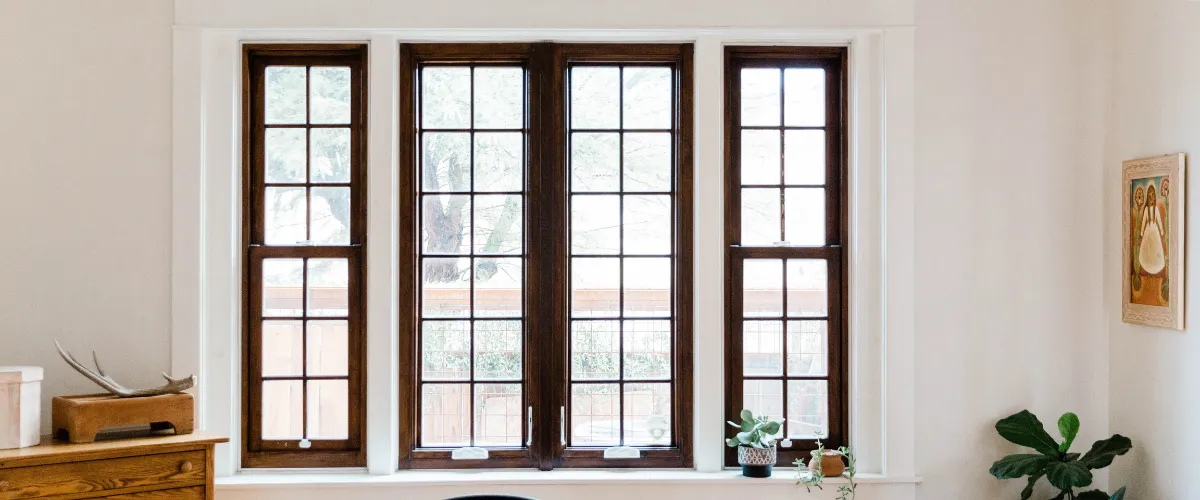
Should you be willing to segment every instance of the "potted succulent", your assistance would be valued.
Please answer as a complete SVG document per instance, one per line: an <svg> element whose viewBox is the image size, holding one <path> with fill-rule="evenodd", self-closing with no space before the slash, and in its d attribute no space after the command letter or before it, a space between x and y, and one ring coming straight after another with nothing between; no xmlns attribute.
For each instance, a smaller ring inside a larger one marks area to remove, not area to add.
<svg viewBox="0 0 1200 500"><path fill-rule="evenodd" d="M741 466L743 475L747 477L758 478L765 478L771 476L772 469L777 459L775 437L781 426L780 422L772 421L766 416L755 417L749 409L743 409L740 415L742 420L740 424L730 421L729 425L739 430L735 437L726 440L727 446L738 448L738 462Z"/></svg>

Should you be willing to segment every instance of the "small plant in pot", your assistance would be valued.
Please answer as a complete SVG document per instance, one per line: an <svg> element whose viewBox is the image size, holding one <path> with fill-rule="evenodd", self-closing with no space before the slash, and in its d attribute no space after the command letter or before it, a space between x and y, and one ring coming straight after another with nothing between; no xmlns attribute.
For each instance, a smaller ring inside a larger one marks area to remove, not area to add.
<svg viewBox="0 0 1200 500"><path fill-rule="evenodd" d="M742 420L740 424L730 421L729 425L739 430L734 438L726 439L727 446L738 448L738 461L742 468L743 475L747 477L758 478L770 477L777 458L777 453L775 437L780 430L781 424L764 416L755 417L749 409L743 409L740 415Z"/></svg>
<svg viewBox="0 0 1200 500"><path fill-rule="evenodd" d="M1026 410L1000 420L995 427L1001 436L1012 443L1033 449L1037 453L1023 453L1009 455L995 462L988 472L999 479L1028 478L1019 498L1027 500L1032 497L1036 485L1043 477L1054 487L1061 491L1051 500L1123 500L1126 490L1124 486L1112 494L1096 489L1081 492L1093 483L1092 471L1108 467L1116 457L1128 453L1132 447L1131 439L1118 434L1095 442L1087 452L1081 455L1069 451L1080 429L1080 419L1073 413L1065 413L1058 421L1059 432L1064 440L1060 443L1047 433L1039 419L1032 413Z"/></svg>

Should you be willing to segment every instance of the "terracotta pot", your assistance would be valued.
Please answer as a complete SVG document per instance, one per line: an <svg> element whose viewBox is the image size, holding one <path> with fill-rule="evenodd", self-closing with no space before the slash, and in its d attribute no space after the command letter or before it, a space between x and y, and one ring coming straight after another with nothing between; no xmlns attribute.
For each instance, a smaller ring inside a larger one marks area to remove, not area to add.
<svg viewBox="0 0 1200 500"><path fill-rule="evenodd" d="M845 465L841 453L835 450L825 450L820 462L822 474L827 477L837 477L842 475L845 470ZM816 460L814 459L809 461L808 469L816 471Z"/></svg>
<svg viewBox="0 0 1200 500"><path fill-rule="evenodd" d="M772 472L773 466L777 459L777 449L773 446L769 448L757 448L746 446L738 446L738 462L742 467L743 475L747 477L762 478L770 477Z"/></svg>

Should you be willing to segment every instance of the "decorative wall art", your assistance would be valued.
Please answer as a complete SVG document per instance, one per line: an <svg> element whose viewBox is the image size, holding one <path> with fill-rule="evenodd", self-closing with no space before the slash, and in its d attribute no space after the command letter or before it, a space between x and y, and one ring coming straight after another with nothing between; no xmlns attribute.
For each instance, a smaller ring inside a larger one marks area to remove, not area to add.
<svg viewBox="0 0 1200 500"><path fill-rule="evenodd" d="M1186 184L1185 180L1186 154L1180 153L1126 161L1123 164L1122 189L1123 195L1122 320L1128 323L1182 330L1184 326L1185 229L1186 225Z"/></svg>

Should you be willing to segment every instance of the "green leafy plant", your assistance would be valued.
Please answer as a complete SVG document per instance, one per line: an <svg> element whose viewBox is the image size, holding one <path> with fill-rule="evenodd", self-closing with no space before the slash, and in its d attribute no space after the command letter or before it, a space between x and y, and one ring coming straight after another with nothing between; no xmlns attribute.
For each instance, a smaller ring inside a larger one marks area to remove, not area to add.
<svg viewBox="0 0 1200 500"><path fill-rule="evenodd" d="M1132 448L1131 439L1117 434L1107 439L1096 441L1088 452L1082 454L1068 452L1080 428L1079 418L1074 413L1065 413L1057 422L1063 441L1059 443L1047 433L1039 419L1027 409L998 421L995 427L1001 436L1010 442L1033 449L1038 453L1009 455L995 462L988 471L998 479L1010 479L1028 477L1027 485L1021 493L1021 500L1028 500L1032 495L1035 484L1044 476L1052 486L1062 491L1052 500L1123 500L1125 492L1124 486L1111 495L1098 489L1076 493L1075 489L1081 489L1091 485L1093 478L1091 471L1104 468L1110 465L1116 456L1123 455Z"/></svg>
<svg viewBox="0 0 1200 500"><path fill-rule="evenodd" d="M826 477L823 472L823 464L821 458L826 450L818 434L816 442L817 448L811 452L811 463L816 464L811 468L807 468L802 459L798 459L792 464L797 467L798 483L806 486L807 491L811 493L813 487L823 490L823 482ZM851 447L838 447L838 452L846 459L847 465L842 475L848 479L848 484L839 485L837 500L854 500L856 496L856 457Z"/></svg>
<svg viewBox="0 0 1200 500"><path fill-rule="evenodd" d="M739 424L731 421L727 424L740 430L734 438L728 438L726 442L728 447L748 446L762 449L775 447L775 435L779 432L781 424L777 421L772 421L766 416L755 417L751 410L743 409L740 416L743 421Z"/></svg>

